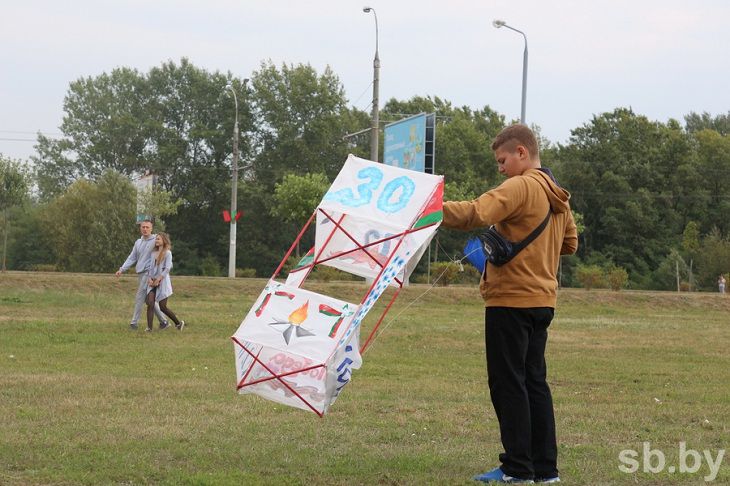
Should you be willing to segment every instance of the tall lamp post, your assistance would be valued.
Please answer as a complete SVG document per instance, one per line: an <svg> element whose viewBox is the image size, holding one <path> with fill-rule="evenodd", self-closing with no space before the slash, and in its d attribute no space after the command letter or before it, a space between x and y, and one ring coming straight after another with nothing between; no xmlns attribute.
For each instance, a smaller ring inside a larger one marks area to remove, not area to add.
<svg viewBox="0 0 730 486"><path fill-rule="evenodd" d="M526 115L526 93L527 77L528 55L527 37L523 32L508 25L502 20L494 20L492 23L495 28L505 27L522 35L524 39L523 68L522 85L521 115L520 122L525 125Z"/></svg>
<svg viewBox="0 0 730 486"><path fill-rule="evenodd" d="M230 228L229 256L228 275L229 278L235 278L236 260L236 237L237 227L236 229L237 197L238 169L238 159L239 155L238 148L239 137L238 110L237 96L235 90L231 84L225 87L233 94L235 106L235 119L233 131L233 150L232 173L231 206L230 213L231 217Z"/></svg>
<svg viewBox="0 0 730 486"><path fill-rule="evenodd" d="M378 48L378 36L379 38L377 15L374 8L366 6L362 8L364 13L374 13L376 33L376 46L373 64L374 73L373 78L372 122L371 129L371 136L370 159L377 162L379 149L379 74L380 64Z"/></svg>

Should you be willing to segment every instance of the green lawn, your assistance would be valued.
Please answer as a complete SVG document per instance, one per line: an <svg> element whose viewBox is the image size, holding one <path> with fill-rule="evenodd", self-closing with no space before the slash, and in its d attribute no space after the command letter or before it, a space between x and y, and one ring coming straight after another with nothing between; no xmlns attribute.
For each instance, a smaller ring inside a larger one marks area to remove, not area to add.
<svg viewBox="0 0 730 486"><path fill-rule="evenodd" d="M260 279L173 277L175 292L168 304L187 324L185 331L131 332L128 327L136 278L125 276L9 272L0 274L0 484L182 484L373 485L474 484L470 477L496 465L500 447L498 429L486 387L483 334L483 311L476 287L436 287L414 302L428 287L416 284L404 289L385 322L385 329L364 356L364 364L325 417L235 392L234 347L229 338L266 282ZM679 466L679 442L713 458L730 445L730 295L587 291L563 290L548 345L549 376L555 401L562 484L702 484L711 471L705 459L696 473L668 472L669 466ZM354 301L365 292L363 283L320 284L315 290ZM666 455L666 468L660 473L643 472L643 443ZM619 454L628 448L639 452L637 473L621 472ZM714 484L730 484L730 458L724 457ZM373 311L363 330L371 328Z"/></svg>

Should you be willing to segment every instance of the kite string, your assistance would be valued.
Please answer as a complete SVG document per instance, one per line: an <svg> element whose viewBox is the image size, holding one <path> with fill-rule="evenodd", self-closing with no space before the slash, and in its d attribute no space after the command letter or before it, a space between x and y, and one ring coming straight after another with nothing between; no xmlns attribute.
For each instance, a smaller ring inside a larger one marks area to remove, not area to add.
<svg viewBox="0 0 730 486"><path fill-rule="evenodd" d="M481 247L478 247L471 251L460 259L453 258L449 257L445 250L441 246L437 240L438 245L450 260L450 264L446 267L426 290L410 302L383 326L380 329L370 342L370 345L362 352L363 357L372 346L372 345L389 326L398 319L399 316L434 288L439 281L452 265L457 264L463 269L462 262L466 259L473 253L481 249Z"/></svg>

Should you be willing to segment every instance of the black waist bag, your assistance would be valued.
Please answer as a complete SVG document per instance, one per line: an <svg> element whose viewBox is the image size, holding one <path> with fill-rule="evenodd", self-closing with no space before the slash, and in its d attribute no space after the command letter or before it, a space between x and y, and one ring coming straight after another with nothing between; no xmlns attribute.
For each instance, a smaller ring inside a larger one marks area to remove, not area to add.
<svg viewBox="0 0 730 486"><path fill-rule="evenodd" d="M550 208L545 218L539 226L533 230L522 242L512 242L508 240L497 231L494 226L491 226L478 236L480 240L486 256L486 260L496 266L500 266L505 264L512 260L517 254L542 233L549 221L551 213Z"/></svg>

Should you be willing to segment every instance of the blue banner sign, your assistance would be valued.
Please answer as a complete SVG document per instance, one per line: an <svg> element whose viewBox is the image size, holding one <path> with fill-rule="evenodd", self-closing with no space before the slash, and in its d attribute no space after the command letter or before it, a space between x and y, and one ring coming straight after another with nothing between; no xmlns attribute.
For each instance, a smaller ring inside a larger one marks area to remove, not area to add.
<svg viewBox="0 0 730 486"><path fill-rule="evenodd" d="M419 114L385 126L384 135L384 163L393 166L423 172L425 171L426 141L426 114Z"/></svg>

